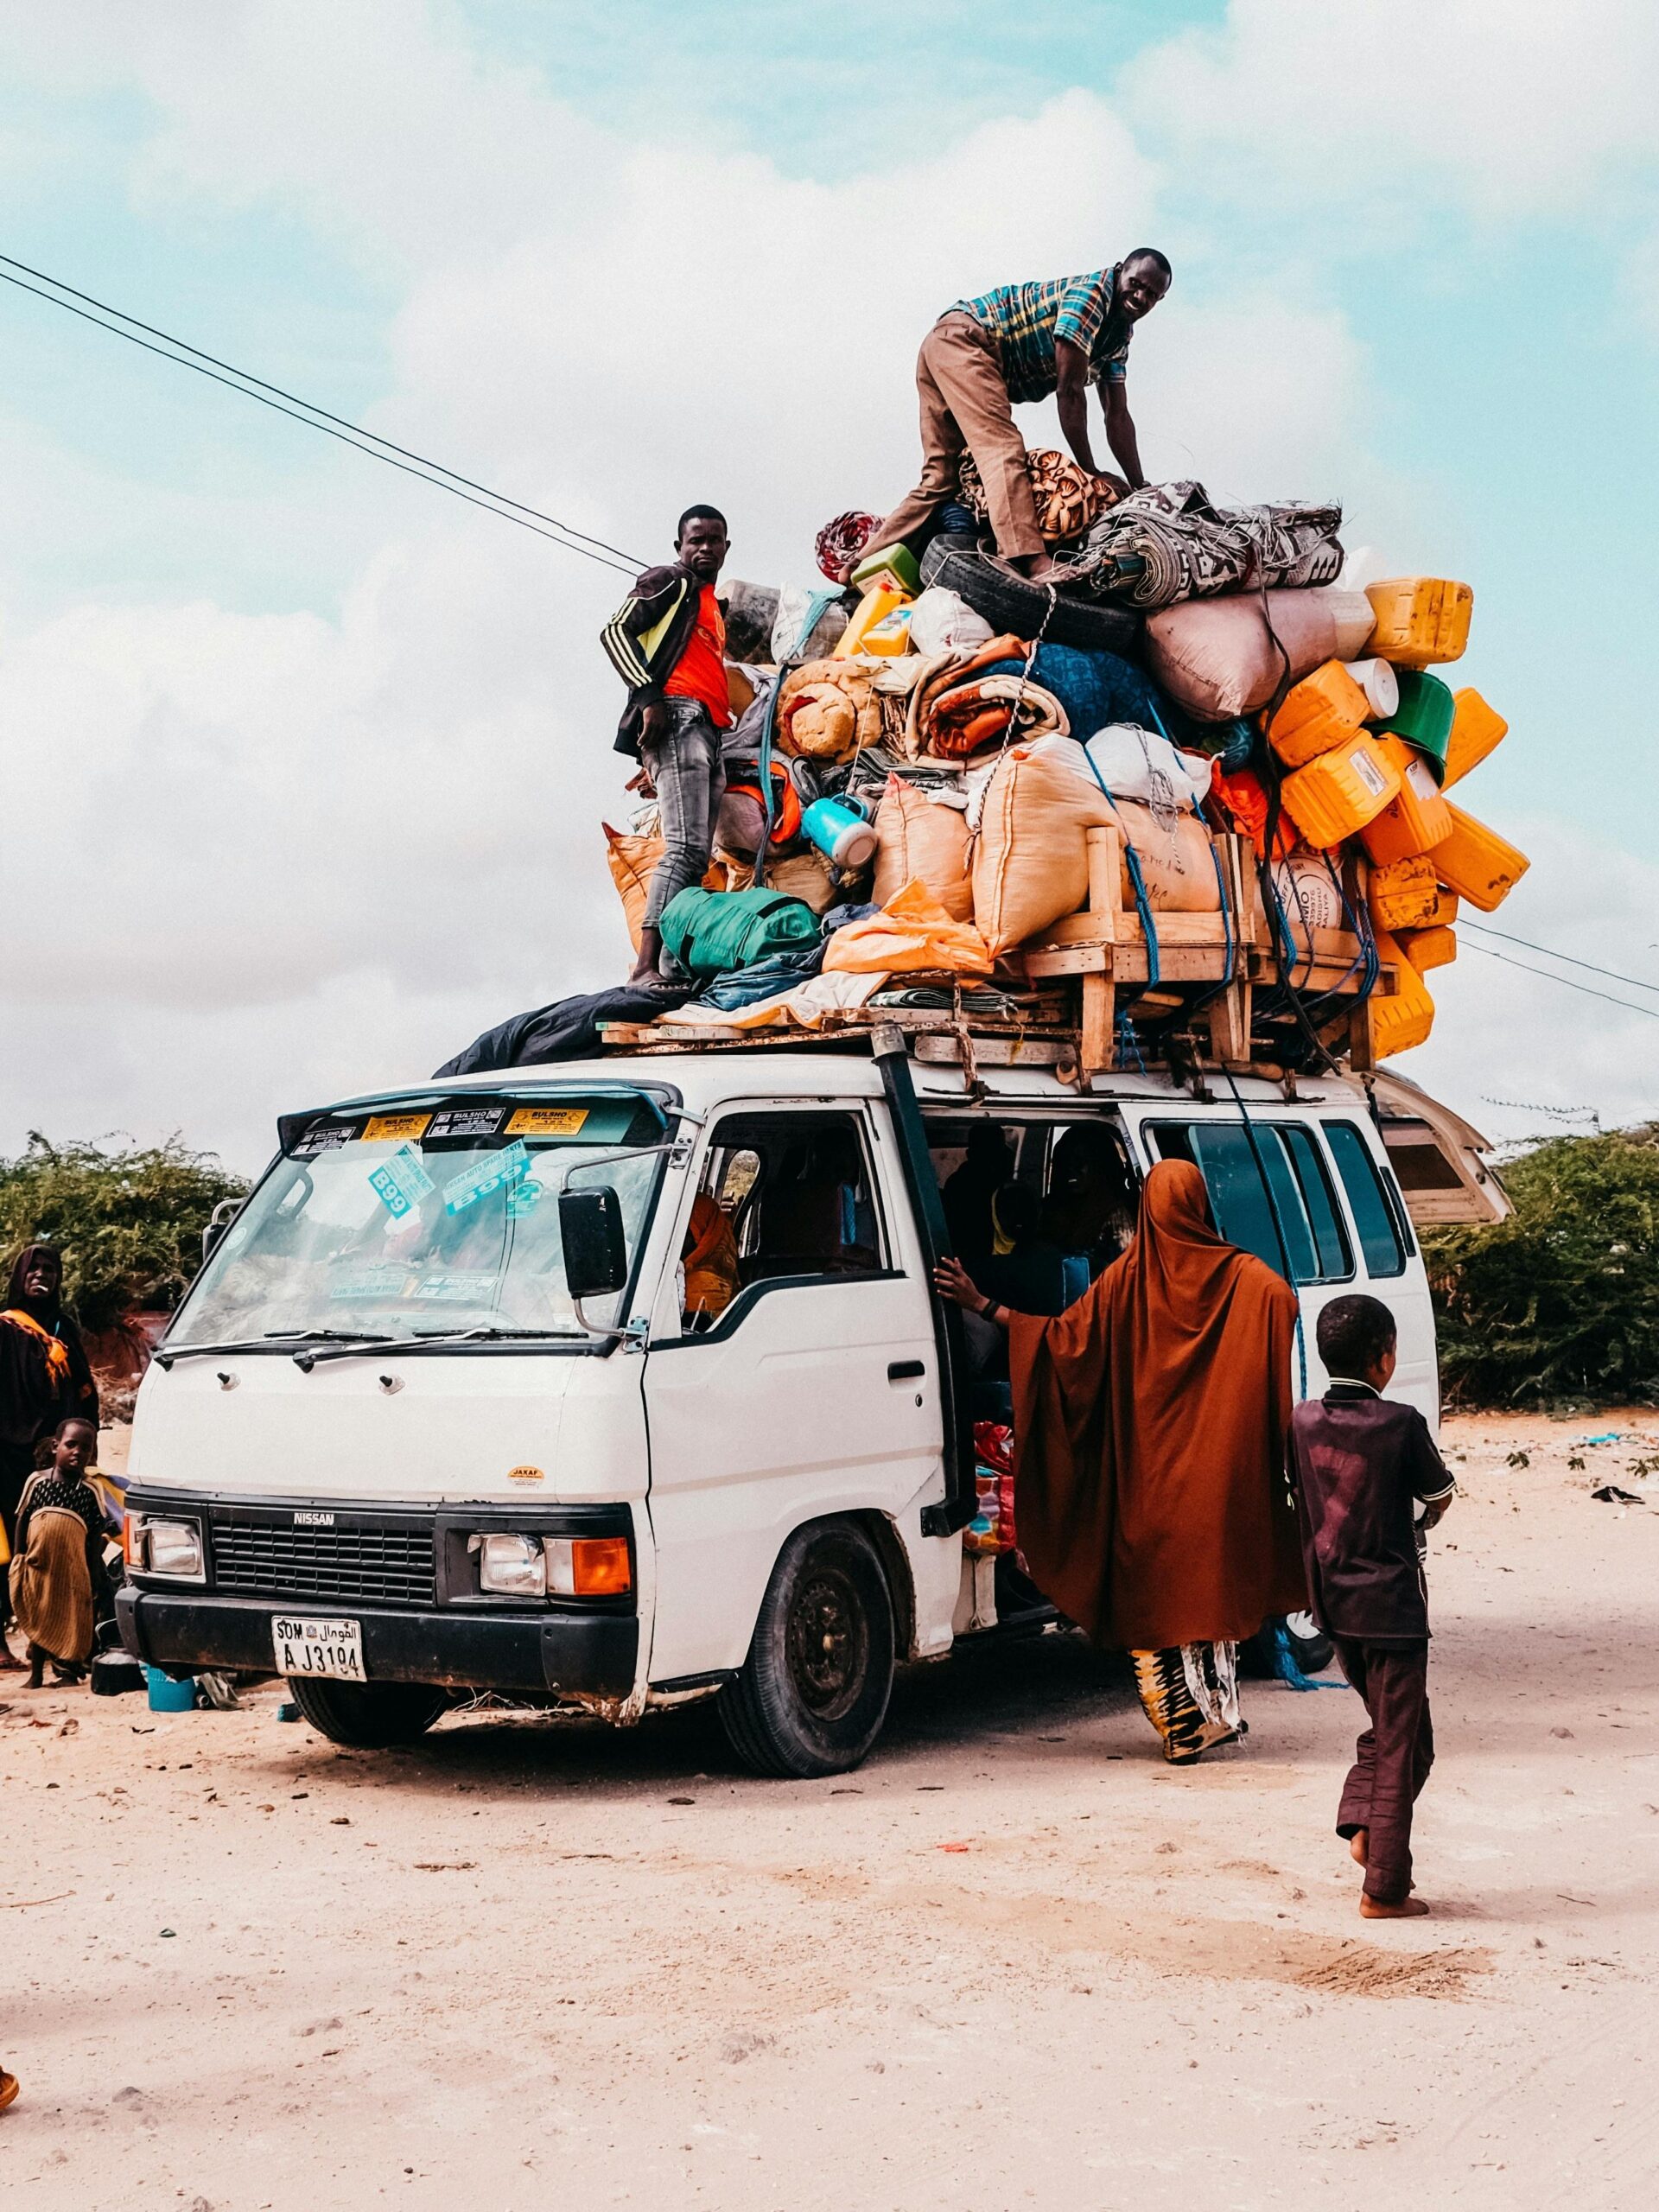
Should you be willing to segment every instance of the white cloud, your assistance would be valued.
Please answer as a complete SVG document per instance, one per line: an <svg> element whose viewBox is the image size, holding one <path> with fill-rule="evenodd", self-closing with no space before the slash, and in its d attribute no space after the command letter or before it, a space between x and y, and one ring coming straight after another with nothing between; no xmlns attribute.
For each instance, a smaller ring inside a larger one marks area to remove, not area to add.
<svg viewBox="0 0 1659 2212"><path fill-rule="evenodd" d="M620 579L370 469L319 476L314 531L359 532L379 492L400 526L359 569L337 612L247 615L205 598L85 604L14 628L0 662L0 744L16 802L0 834L11 935L1 988L12 1033L0 1150L33 1123L58 1134L174 1128L257 1165L279 1108L422 1073L512 1010L620 976L626 953L598 828L626 807L611 736L620 696L594 640ZM286 4L198 9L74 10L80 69L146 87L161 116L138 172L146 195L223 211L257 201L327 231L401 289L390 337L395 378L375 425L652 558L686 499L715 497L733 516L739 575L805 579L816 525L839 507L896 499L917 461L910 369L922 330L952 296L1028 269L1081 267L1157 228L1159 175L1118 113L1083 92L979 130L928 160L831 188L784 179L767 162L679 144L671 155L600 133L524 76L479 62L438 9ZM1241 279L1202 303L1183 291L1137 339L1135 393L1154 472L1202 476L1220 498L1344 493L1384 542L1414 498L1368 451L1368 367L1342 316L1296 283ZM238 506L157 509L158 526L232 540ZM1487 1080L1466 1057L1446 1063L1459 1103ZM1447 992L1447 1033L1477 1033L1456 1007L1463 975Z"/></svg>
<svg viewBox="0 0 1659 2212"><path fill-rule="evenodd" d="M1605 209L1605 195L1654 156L1653 86L1659 78L1659 10L1638 0L1231 0L1223 26L1185 32L1138 55L1122 79L1131 114L1249 210L1306 216L1323 206L1331 226L1348 226L1352 245L1417 237L1436 209L1436 188L1450 205L1494 219Z"/></svg>

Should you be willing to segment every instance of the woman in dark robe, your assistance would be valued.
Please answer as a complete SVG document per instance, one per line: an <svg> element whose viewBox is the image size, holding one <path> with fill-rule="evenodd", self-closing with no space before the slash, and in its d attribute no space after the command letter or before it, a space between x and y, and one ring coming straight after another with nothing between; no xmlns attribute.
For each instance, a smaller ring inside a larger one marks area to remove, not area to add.
<svg viewBox="0 0 1659 2212"><path fill-rule="evenodd" d="M1128 1249L1057 1319L1023 1315L981 1295L954 1261L939 1267L941 1293L1008 1327L1014 1407L1016 1529L1030 1574L1040 1590L1098 1644L1130 1650L1143 1705L1173 1764L1186 1764L1240 1733L1234 1650L1268 1615L1302 1609L1306 1601L1294 1502L1285 1468L1297 1296L1273 1268L1225 1243L1213 1230L1203 1176L1190 1161L1155 1165L1142 1188L1136 1235Z"/></svg>
<svg viewBox="0 0 1659 2212"><path fill-rule="evenodd" d="M99 1412L98 1394L78 1328L61 1302L62 1264L60 1254L46 1244L32 1243L24 1248L13 1266L0 1320L0 1536L8 1556L14 1545L16 1517L22 1491L34 1470L36 1447L70 1414L89 1421L96 1435ZM4 1574L0 1574L0 1668L18 1666L6 1643L5 1630L11 1611Z"/></svg>

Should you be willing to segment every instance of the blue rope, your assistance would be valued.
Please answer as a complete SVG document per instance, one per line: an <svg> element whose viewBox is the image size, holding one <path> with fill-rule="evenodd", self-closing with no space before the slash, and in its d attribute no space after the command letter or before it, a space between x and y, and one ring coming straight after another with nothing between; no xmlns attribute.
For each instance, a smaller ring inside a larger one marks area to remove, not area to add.
<svg viewBox="0 0 1659 2212"><path fill-rule="evenodd" d="M1119 1069L1123 1068L1125 1043L1134 1056L1137 1072L1145 1075L1147 1071L1141 1054L1135 1026L1126 1010L1118 1015L1116 1023L1117 1037L1117 1058Z"/></svg>
<svg viewBox="0 0 1659 2212"><path fill-rule="evenodd" d="M1160 955L1156 926L1138 855L1126 830L1122 831L1124 852L1135 899L1147 943L1149 970L1146 988L1148 992L1157 988L1160 979ZM1090 771L1101 791L1121 823L1122 817L1115 798L1101 776L1096 764L1085 744L1083 748Z"/></svg>

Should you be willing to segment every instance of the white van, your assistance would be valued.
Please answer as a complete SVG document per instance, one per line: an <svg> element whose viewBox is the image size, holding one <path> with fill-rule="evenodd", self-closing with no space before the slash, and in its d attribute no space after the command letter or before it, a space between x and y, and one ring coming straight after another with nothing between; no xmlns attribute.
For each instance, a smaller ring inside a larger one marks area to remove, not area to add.
<svg viewBox="0 0 1659 2212"><path fill-rule="evenodd" d="M1047 1067L950 1065L889 1027L860 1046L663 1051L410 1086L282 1118L279 1154L211 1249L143 1382L136 1413L129 1497L130 1580L118 1601L127 1649L161 1668L277 1671L314 1726L339 1743L378 1747L412 1740L458 1699L486 1689L525 1703L572 1703L626 1724L652 1707L715 1695L737 1752L764 1774L817 1776L855 1765L881 1729L896 1662L944 1656L957 1638L1043 1609L1012 1562L964 1549L976 1508L975 1393L984 1392L959 1313L931 1292L931 1256L950 1247L941 1192L979 1124L995 1124L1014 1175L1052 1205L1055 1147L1080 1122L1105 1134L1124 1192L1160 1157L1197 1160L1224 1233L1290 1274L1301 1293L1298 1393L1323 1388L1312 1323L1328 1298L1359 1287L1382 1297L1399 1321L1398 1393L1438 1417L1430 1296L1389 1135L1436 1219L1497 1217L1507 1207L1471 1131L1396 1080L1351 1081L1110 1075L1080 1093ZM733 1223L741 1287L712 1326L686 1325L682 1261L696 1197L708 1192Z"/></svg>

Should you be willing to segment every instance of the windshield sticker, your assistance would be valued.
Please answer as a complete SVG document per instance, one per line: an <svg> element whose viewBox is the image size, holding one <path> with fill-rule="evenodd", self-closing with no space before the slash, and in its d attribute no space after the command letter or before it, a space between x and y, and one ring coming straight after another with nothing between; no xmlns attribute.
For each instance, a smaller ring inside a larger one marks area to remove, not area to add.
<svg viewBox="0 0 1659 2212"><path fill-rule="evenodd" d="M408 1266L400 1262L380 1263L344 1278L329 1291L331 1300L358 1301L400 1300L408 1277Z"/></svg>
<svg viewBox="0 0 1659 2212"><path fill-rule="evenodd" d="M443 1185L443 1198L447 1211L454 1215L462 1211L504 1185L513 1183L524 1174L530 1164L528 1150L521 1141L499 1152L486 1154Z"/></svg>
<svg viewBox="0 0 1659 2212"><path fill-rule="evenodd" d="M506 1109L499 1104L491 1105L474 1105L439 1111L432 1116L427 1135L429 1139L490 1136L499 1133Z"/></svg>
<svg viewBox="0 0 1659 2212"><path fill-rule="evenodd" d="M310 1159L342 1147L359 1138L362 1126L360 1121L347 1122L319 1122L312 1124L291 1148L289 1156L300 1159Z"/></svg>
<svg viewBox="0 0 1659 2212"><path fill-rule="evenodd" d="M515 1109L506 1125L508 1135L569 1137L579 1134L589 1118L591 1109L587 1108L524 1107Z"/></svg>
<svg viewBox="0 0 1659 2212"><path fill-rule="evenodd" d="M403 1219L435 1185L417 1154L404 1145L372 1171L367 1180L393 1219Z"/></svg>
<svg viewBox="0 0 1659 2212"><path fill-rule="evenodd" d="M529 1178L516 1182L506 1192L506 1212L510 1218L522 1217L530 1214L539 1203L544 1193L543 1184Z"/></svg>
<svg viewBox="0 0 1659 2212"><path fill-rule="evenodd" d="M419 1140L426 1132L433 1116L424 1113L403 1113L372 1116L368 1119L364 1132L364 1141L391 1141L404 1142Z"/></svg>
<svg viewBox="0 0 1659 2212"><path fill-rule="evenodd" d="M420 1278L415 1286L413 1294L423 1300L440 1302L470 1303L488 1306L498 1287L498 1277L494 1273L436 1274Z"/></svg>

